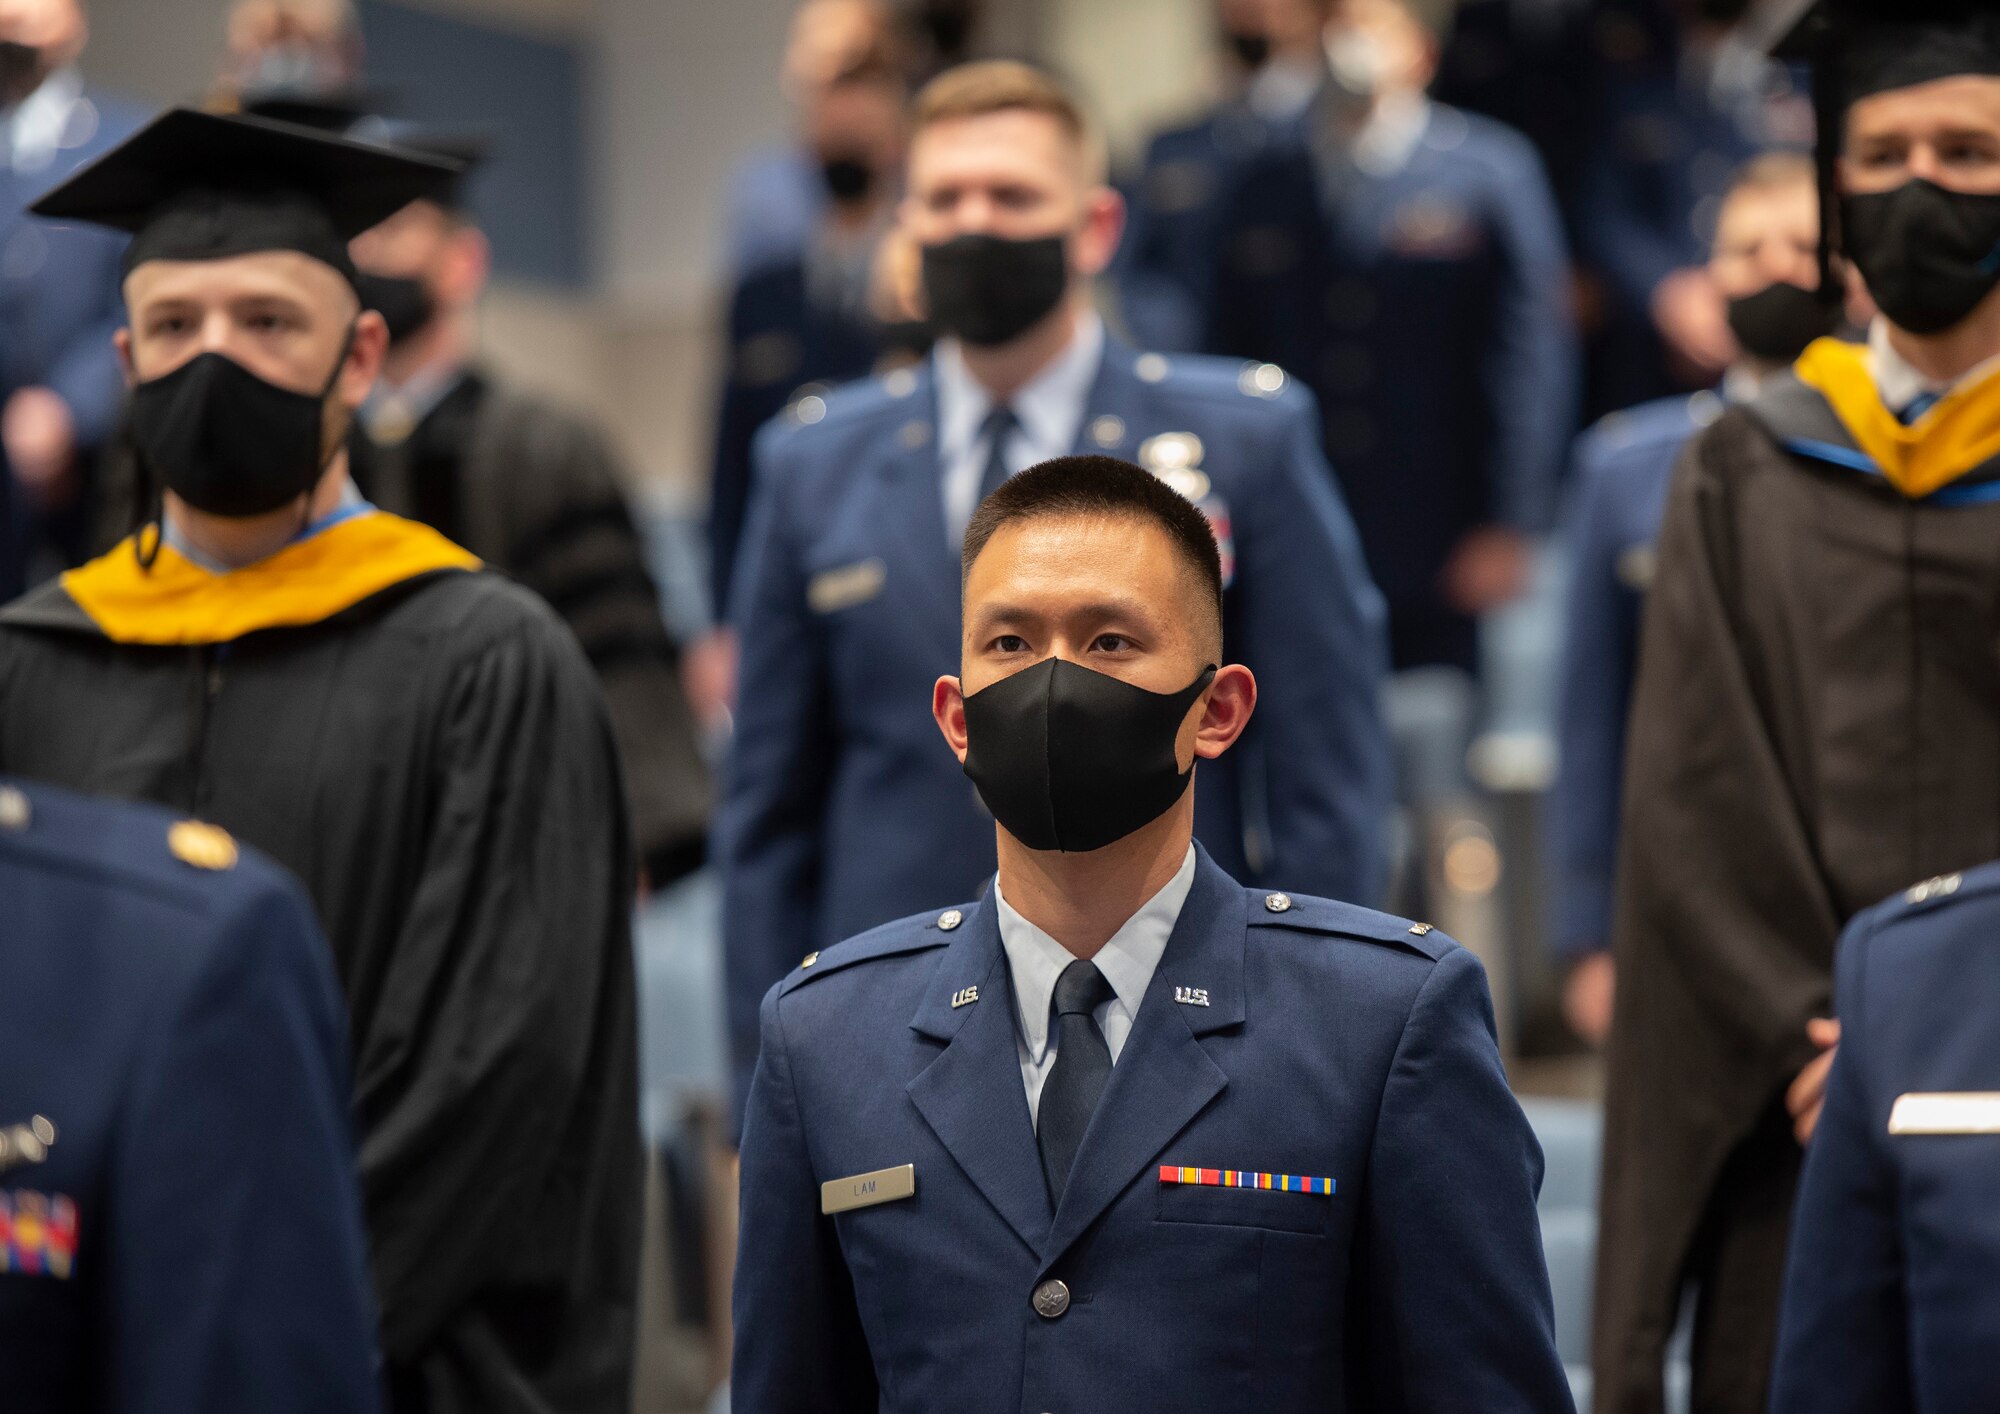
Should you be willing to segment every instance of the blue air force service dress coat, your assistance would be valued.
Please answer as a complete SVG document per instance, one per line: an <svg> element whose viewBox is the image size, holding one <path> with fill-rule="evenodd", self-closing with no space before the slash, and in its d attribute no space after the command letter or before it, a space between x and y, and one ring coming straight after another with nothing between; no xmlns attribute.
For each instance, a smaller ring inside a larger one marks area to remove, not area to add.
<svg viewBox="0 0 2000 1414"><path fill-rule="evenodd" d="M2000 1406L2000 1130L2000 1019L1991 1002L2000 992L2000 865L1991 864L1924 882L1853 920L1842 938L1836 961L1835 1000L1843 1030L1821 1119L1809 1148L1792 1229L1771 1414L1979 1414Z"/></svg>
<svg viewBox="0 0 2000 1414"><path fill-rule="evenodd" d="M769 1414L834 1411L1127 1414L1203 1409L1283 1414L1563 1414L1573 1406L1557 1352L1535 1210L1542 1156L1500 1068L1483 974L1475 959L1440 933L1347 904L1243 889L1205 855L1057 1203L1051 1208L1018 1062L1013 988L993 900L893 923L806 960L763 1003L763 1046L745 1132L733 1391L738 1407Z"/></svg>
<svg viewBox="0 0 2000 1414"><path fill-rule="evenodd" d="M1475 625L1444 602L1438 582L1449 555L1467 532L1493 522L1537 534L1553 519L1556 484L1573 426L1577 358L1567 320L1565 243L1553 197L1535 151L1519 134L1488 120L1435 104L1401 168L1376 176L1290 143L1249 165L1228 202L1232 215L1220 245L1208 345L1215 352L1272 360L1303 380L1319 398L1324 445L1354 514L1373 575L1388 600L1393 663L1399 669L1438 662L1472 669L1476 660Z"/></svg>
<svg viewBox="0 0 2000 1414"><path fill-rule="evenodd" d="M0 779L0 1229L0 1405L13 1414L377 1414L375 1320L354 1151L342 1006L328 951L302 891L284 874L216 829L165 813Z"/></svg>
<svg viewBox="0 0 2000 1414"><path fill-rule="evenodd" d="M718 831L732 1034L740 1088L756 1056L758 1000L803 954L910 912L977 895L996 869L994 823L937 730L929 706L936 677L960 670L960 556L945 527L933 377L928 364L828 394L810 415L768 427L759 444L759 496L736 584L733 616L743 643L739 706ZM1085 408L1079 449L1148 462L1206 511L1223 545L1226 654L1258 674L1259 711L1231 755L1201 767L1196 833L1224 866L1255 883L1373 901L1383 886L1391 785L1379 694L1384 667L1382 607L1318 443L1312 399L1274 367L1135 353L1110 340Z"/></svg>
<svg viewBox="0 0 2000 1414"><path fill-rule="evenodd" d="M1673 469L1687 441L1721 411L1723 401L1713 392L1661 400L1607 416L1580 438L1575 459L1575 499L1569 531L1571 569L1558 707L1560 767L1552 798L1557 896L1556 951L1569 962L1609 947L1627 718L1637 666L1641 612L1655 564L1655 544Z"/></svg>

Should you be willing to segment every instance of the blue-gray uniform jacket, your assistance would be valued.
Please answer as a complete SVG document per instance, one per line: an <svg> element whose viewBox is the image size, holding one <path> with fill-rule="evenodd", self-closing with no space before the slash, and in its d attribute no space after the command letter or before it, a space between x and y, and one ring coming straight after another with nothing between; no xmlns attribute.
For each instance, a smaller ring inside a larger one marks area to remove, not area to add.
<svg viewBox="0 0 2000 1414"><path fill-rule="evenodd" d="M2000 1409L2000 1013L1993 1001L2000 993L2000 863L1925 882L1853 919L1841 939L1836 961L1835 998L1842 1032L1820 1121L1810 1143L1791 1231L1779 1344L1770 1407L1772 1414L1984 1414Z"/></svg>
<svg viewBox="0 0 2000 1414"><path fill-rule="evenodd" d="M1159 132L1151 141L1129 203L1129 225L1114 268L1121 317L1128 333L1143 346L1168 350L1197 350L1208 322L1210 288L1214 273L1214 250L1226 224L1226 199L1241 165L1275 141L1296 139L1296 123L1273 123L1240 103L1223 104L1199 120Z"/></svg>
<svg viewBox="0 0 2000 1414"><path fill-rule="evenodd" d="M1559 770L1552 799L1557 902L1556 949L1568 961L1609 947L1627 719L1638 658L1640 616L1672 471L1685 444L1722 410L1719 395L1707 393L1664 399L1606 416L1579 439L1575 459L1574 501L1568 530L1571 570L1559 695Z"/></svg>
<svg viewBox="0 0 2000 1414"><path fill-rule="evenodd" d="M11 1414L375 1414L375 1325L353 1148L342 1007L327 948L301 889L273 865L235 846L226 835L147 807L115 805L38 786L0 782L0 1405Z"/></svg>
<svg viewBox="0 0 2000 1414"><path fill-rule="evenodd" d="M71 111L69 122L46 166L16 172L9 161L6 133L0 129L0 405L23 388L42 386L56 391L71 411L77 443L87 457L111 438L123 402L125 385L111 340L124 321L120 264L126 238L109 230L44 221L25 214L31 202L136 131L148 115L142 108L87 90ZM0 452L0 602L21 591L31 561L52 554L62 568L91 548L86 537L95 529L87 496L68 515L39 513L22 503Z"/></svg>
<svg viewBox="0 0 2000 1414"><path fill-rule="evenodd" d="M724 943L739 1099L756 1055L758 1001L802 954L908 913L975 895L996 869L994 823L937 730L929 709L936 677L960 670L960 557L946 530L931 364L810 399L760 436L758 505L741 551L732 614L741 636L741 670L734 738L717 832L724 891ZM1389 754L1378 702L1384 662L1381 600L1368 580L1354 532L1318 448L1312 400L1274 368L1134 352L1110 339L1081 424L1080 449L1141 460L1164 432L1189 434L1171 445L1199 462L1162 472L1207 511L1224 545L1226 654L1258 675L1259 707L1245 737L1227 757L1201 766L1196 833L1229 870L1255 883L1369 901L1379 898L1386 869L1382 829L1390 808Z"/></svg>
<svg viewBox="0 0 2000 1414"><path fill-rule="evenodd" d="M1495 523L1538 534L1552 523L1562 460L1573 432L1577 359L1568 320L1565 241L1553 197L1535 152L1521 135L1489 120L1433 103L1423 130L1400 170L1378 176L1351 168L1336 181L1306 144L1284 144L1247 166L1228 202L1231 218L1220 246L1208 346L1217 352L1275 361L1307 382L1320 401L1325 449L1346 491L1373 574L1388 600L1393 663L1399 668L1435 663L1476 666L1476 627L1444 602L1438 581L1452 550L1475 527Z"/></svg>
<svg viewBox="0 0 2000 1414"><path fill-rule="evenodd" d="M1440 933L1347 904L1243 889L1202 852L1190 892L1053 1211L1024 1091L1011 978L993 900L895 922L805 960L764 999L763 1044L744 1137L733 1394L738 1407L764 1414L878 1410L886 1414L1155 1414L1156 1410L1320 1414L1560 1414L1572 1405L1557 1351L1535 1208L1543 1161L1499 1064L1483 973L1475 959ZM893 1169L913 1165L913 1194L825 1215L822 1199L897 1193Z"/></svg>

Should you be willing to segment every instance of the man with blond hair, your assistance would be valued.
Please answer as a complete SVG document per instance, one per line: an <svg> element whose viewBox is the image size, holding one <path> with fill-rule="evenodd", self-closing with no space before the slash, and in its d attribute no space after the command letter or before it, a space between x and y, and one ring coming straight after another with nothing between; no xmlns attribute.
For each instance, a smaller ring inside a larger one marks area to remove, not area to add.
<svg viewBox="0 0 2000 1414"><path fill-rule="evenodd" d="M731 616L743 648L736 732L718 828L732 1031L739 1085L756 1057L758 1000L805 952L902 915L982 894L996 867L991 818L951 759L939 753L925 704L930 682L956 662L957 544L981 499L1026 465L1082 450L1138 461L1206 514L1222 552L1226 642L1264 682L1264 710L1230 759L1211 766L1195 831L1219 862L1244 881L1372 903L1382 887L1390 768L1377 697L1385 662L1383 611L1319 444L1312 398L1274 366L1138 353L1110 336L1091 305L1091 282L1113 258L1124 206L1104 180L1104 152L1074 101L1052 78L1024 65L989 61L947 71L918 96L901 226L920 254L921 299L942 338L925 364L797 403L756 444L758 490L735 577Z"/></svg>

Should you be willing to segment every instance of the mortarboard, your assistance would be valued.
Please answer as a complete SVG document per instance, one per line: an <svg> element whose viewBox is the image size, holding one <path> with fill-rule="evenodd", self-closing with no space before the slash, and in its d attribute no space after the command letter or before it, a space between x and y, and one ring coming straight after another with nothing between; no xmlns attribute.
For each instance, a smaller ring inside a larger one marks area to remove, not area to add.
<svg viewBox="0 0 2000 1414"><path fill-rule="evenodd" d="M277 249L299 252L325 263L351 281L355 278L346 242L414 200L432 195L440 183L455 180L460 168L449 160L263 118L216 114L183 108L170 110L47 194L30 208L37 216L105 226L134 236L123 260L125 273L150 260L206 260Z"/></svg>
<svg viewBox="0 0 2000 1414"><path fill-rule="evenodd" d="M1839 283L1831 277L1834 258L1839 250L1837 168L1847 109L1857 101L1884 92L1959 76L2000 76L2000 4L1993 0L1801 0L1770 52L1775 59L1810 64L1816 124L1815 156L1820 191L1822 294L1829 300L1838 299Z"/></svg>

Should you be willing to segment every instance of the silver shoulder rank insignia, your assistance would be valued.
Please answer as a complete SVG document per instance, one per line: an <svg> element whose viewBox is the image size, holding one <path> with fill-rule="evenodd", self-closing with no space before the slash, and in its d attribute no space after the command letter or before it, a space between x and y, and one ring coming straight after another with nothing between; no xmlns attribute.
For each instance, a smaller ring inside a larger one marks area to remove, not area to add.
<svg viewBox="0 0 2000 1414"><path fill-rule="evenodd" d="M950 909L941 914L937 920L936 925L939 929L947 932L957 929L963 923L963 913L957 909Z"/></svg>
<svg viewBox="0 0 2000 1414"><path fill-rule="evenodd" d="M1954 873L1923 881L1906 891L1905 898L1909 903L1922 903L1934 898L1948 896L1956 892L1962 886L1962 875Z"/></svg>
<svg viewBox="0 0 2000 1414"><path fill-rule="evenodd" d="M22 1165L43 1163L57 1138L57 1130L53 1122L38 1113L26 1122L0 1128L0 1172Z"/></svg>
<svg viewBox="0 0 2000 1414"><path fill-rule="evenodd" d="M32 805L24 792L12 787L0 787L0 831L19 832L27 829L32 820Z"/></svg>
<svg viewBox="0 0 2000 1414"><path fill-rule="evenodd" d="M234 869L239 859L239 850L233 838L220 827L194 820L184 820L170 826L167 836L168 849L176 858L196 869L218 872Z"/></svg>
<svg viewBox="0 0 2000 1414"><path fill-rule="evenodd" d="M961 989L953 994L951 1000L951 1006L955 1009L977 1002L979 998L979 992L976 985Z"/></svg>
<svg viewBox="0 0 2000 1414"><path fill-rule="evenodd" d="M1137 454L1138 462L1189 501L1199 502L1207 497L1211 489L1211 480L1200 466L1205 450L1199 437L1193 432L1175 432L1158 433L1141 444Z"/></svg>
<svg viewBox="0 0 2000 1414"><path fill-rule="evenodd" d="M803 969L808 969L814 966L819 959L820 953L815 951L806 955L802 960L800 966Z"/></svg>
<svg viewBox="0 0 2000 1414"><path fill-rule="evenodd" d="M1275 914L1289 911L1293 905L1291 898L1283 893L1273 893L1266 896L1264 903L1265 908L1270 912Z"/></svg>
<svg viewBox="0 0 2000 1414"><path fill-rule="evenodd" d="M1174 999L1178 1004L1203 1007L1211 1006L1209 992L1205 989L1176 986L1174 990Z"/></svg>
<svg viewBox="0 0 2000 1414"><path fill-rule="evenodd" d="M1435 930L1432 924L1419 922L1411 925L1408 931L1411 935L1426 936Z"/></svg>

